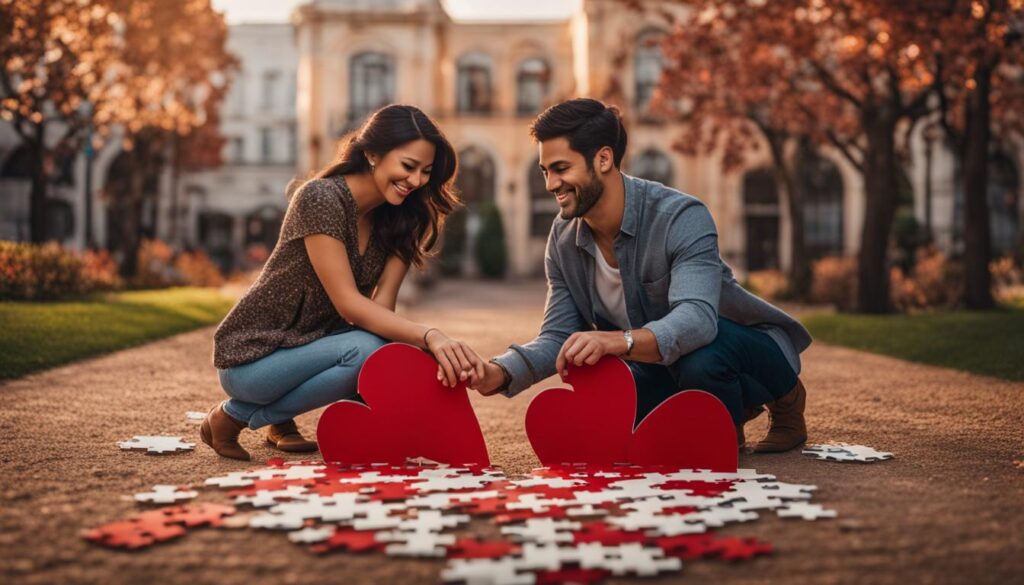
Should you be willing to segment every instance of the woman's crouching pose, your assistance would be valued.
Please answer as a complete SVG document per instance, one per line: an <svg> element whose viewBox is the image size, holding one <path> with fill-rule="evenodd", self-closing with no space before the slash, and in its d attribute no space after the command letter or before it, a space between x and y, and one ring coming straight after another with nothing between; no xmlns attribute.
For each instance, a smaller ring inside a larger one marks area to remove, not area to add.
<svg viewBox="0 0 1024 585"><path fill-rule="evenodd" d="M436 240L446 216L460 203L452 185L457 163L454 150L433 121L416 107L392 104L373 114L360 130L342 140L337 159L298 188L290 200L277 244L256 281L222 322L215 333L214 362L228 399L211 410L200 428L201 439L222 456L248 461L250 454L237 443L241 429L267 427L267 443L284 451L314 451L318 445L299 434L293 417L341 399L356 397L358 372L369 355L390 340L408 343L429 350L439 362L439 377L448 387L483 374L482 360L472 349L437 329L408 320L394 313L399 288L410 265L421 263Z"/></svg>

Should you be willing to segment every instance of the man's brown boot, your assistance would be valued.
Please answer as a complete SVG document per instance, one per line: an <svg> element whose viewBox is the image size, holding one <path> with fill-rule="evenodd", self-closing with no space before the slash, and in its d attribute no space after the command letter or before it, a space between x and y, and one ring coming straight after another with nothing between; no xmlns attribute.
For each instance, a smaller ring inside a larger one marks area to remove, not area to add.
<svg viewBox="0 0 1024 585"><path fill-rule="evenodd" d="M244 422L235 420L223 410L223 403L212 409L202 423L200 429L200 434L202 441L213 448L216 453L224 457L247 461L251 459L250 455L238 442L239 433L247 426Z"/></svg>
<svg viewBox="0 0 1024 585"><path fill-rule="evenodd" d="M753 447L753 452L758 453L785 452L804 443L807 437L807 433L804 415L806 399L806 392L802 382L798 379L796 384L792 390L776 401L768 404L770 428L765 438Z"/></svg>
<svg viewBox="0 0 1024 585"><path fill-rule="evenodd" d="M736 433L738 449L743 450L746 444L744 427L746 423L758 417L765 409L761 406L754 407L745 407L743 411L744 417L744 422L740 425L736 425Z"/></svg>
<svg viewBox="0 0 1024 585"><path fill-rule="evenodd" d="M267 443L272 446L280 450L288 452L308 452L315 451L319 448L316 442L307 440L302 436L298 429L294 420L289 420L282 423L270 425L267 431Z"/></svg>

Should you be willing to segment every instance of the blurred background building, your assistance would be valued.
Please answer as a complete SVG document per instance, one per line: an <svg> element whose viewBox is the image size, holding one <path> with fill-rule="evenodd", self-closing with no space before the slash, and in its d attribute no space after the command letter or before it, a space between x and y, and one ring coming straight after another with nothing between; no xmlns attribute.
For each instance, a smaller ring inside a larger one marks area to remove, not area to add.
<svg viewBox="0 0 1024 585"><path fill-rule="evenodd" d="M594 97L623 105L630 137L624 171L692 193L708 204L718 225L722 255L741 272L789 267L789 215L775 187L766 150L740 171L724 173L717 157L686 157L673 150L679 128L649 110L663 65L657 39L666 32L664 19L628 11L619 0L580 0L558 18L486 20L455 18L440 0L313 0L296 6L288 23L231 25L230 48L242 62L221 116L225 165L219 169L184 175L180 181L177 211L182 219L178 245L203 248L222 268L231 269L257 260L273 246L287 202L284 186L294 177L306 177L332 160L339 137L356 128L374 109L393 102L416 104L438 121L460 154L459 185L468 208L457 224L463 235L453 251L455 271L472 276L480 271L472 252L475 240L494 236L483 231L481 217L488 205L496 206L502 218L511 276L542 274L544 242L557 208L539 173L536 148L526 132L529 121L547 106L578 95ZM813 257L857 253L864 210L861 176L837 154L824 150L801 160L801 177L808 195L804 209L806 244ZM912 159L907 166L902 204L922 224L930 225L939 247L955 253L962 244L962 194L957 192L956 161L928 123L914 130ZM994 256L1008 252L1021 236L1021 159L996 152L992 155L989 195ZM52 237L78 249L87 245L82 224L87 166L85 153L66 153L50 187ZM6 124L0 125L0 240L27 238L29 165ZM116 140L92 160L93 182L99 193L118 163ZM109 220L99 197L93 228L102 244ZM153 180L151 189L171 189L171 182L163 176Z"/></svg>

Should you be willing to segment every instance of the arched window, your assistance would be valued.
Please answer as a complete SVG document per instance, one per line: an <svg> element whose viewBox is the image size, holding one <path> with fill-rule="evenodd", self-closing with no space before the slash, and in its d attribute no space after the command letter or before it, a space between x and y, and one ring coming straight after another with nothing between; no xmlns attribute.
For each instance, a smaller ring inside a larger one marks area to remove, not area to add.
<svg viewBox="0 0 1024 585"><path fill-rule="evenodd" d="M7 157L0 172L0 177L6 178L29 179L33 178L36 159L34 150L25 144L21 144Z"/></svg>
<svg viewBox="0 0 1024 585"><path fill-rule="evenodd" d="M482 221L481 213L485 205L494 201L496 189L495 176L495 164L491 156L484 150L475 146L470 146L459 152L459 169L456 181L456 185L465 204L464 208L459 209L449 217L449 222L446 227L441 258L442 270L449 275L467 274L473 275L479 272L475 264L474 255L477 239L487 234L480 234Z"/></svg>
<svg viewBox="0 0 1024 585"><path fill-rule="evenodd" d="M549 86L551 71L546 61L540 58L528 58L520 63L517 74L517 113L521 115L533 114L541 110L549 92Z"/></svg>
<svg viewBox="0 0 1024 585"><path fill-rule="evenodd" d="M490 112L492 107L492 61L488 55L481 53L470 53L459 58L457 66L457 108L460 113L485 114Z"/></svg>
<svg viewBox="0 0 1024 585"><path fill-rule="evenodd" d="M219 268L226 272L232 270L234 263L234 255L232 251L232 242L234 226L234 218L230 215L225 213L212 211L204 211L199 213L197 217L198 226L199 245Z"/></svg>
<svg viewBox="0 0 1024 585"><path fill-rule="evenodd" d="M660 43L664 35L661 31L654 29L648 29L637 36L635 45L634 64L634 76L635 80L634 93L634 104L637 111L642 113L647 111L652 97L659 81L663 66L663 58Z"/></svg>
<svg viewBox="0 0 1024 585"><path fill-rule="evenodd" d="M495 164L489 154L484 150L475 146L471 146L459 152L459 168L456 183L467 208L476 210L486 203L494 200L495 194Z"/></svg>
<svg viewBox="0 0 1024 585"><path fill-rule="evenodd" d="M262 245L267 252L271 251L276 245L284 215L284 210L274 205L265 205L250 212L245 219L245 242L246 248L253 245Z"/></svg>
<svg viewBox="0 0 1024 585"><path fill-rule="evenodd" d="M798 173L800 184L804 198L803 212L804 216L804 240L809 258L820 258L825 256L838 255L843 252L843 205L844 189L841 175L837 166L830 160L810 151L805 151L799 162Z"/></svg>
<svg viewBox="0 0 1024 585"><path fill-rule="evenodd" d="M350 63L350 103L348 121L350 125L358 123L369 114L378 109L393 102L395 90L395 76L393 59L389 55L378 52L366 52L352 56Z"/></svg>
<svg viewBox="0 0 1024 585"><path fill-rule="evenodd" d="M529 168L527 177L530 194L531 208L530 232L532 236L548 236L555 215L559 213L560 208L554 196L547 190L544 178L539 166L540 162L538 157Z"/></svg>
<svg viewBox="0 0 1024 585"><path fill-rule="evenodd" d="M775 179L770 169L763 168L750 171L744 175L743 190L746 238L746 265L748 271L775 269L779 268L779 199Z"/></svg>
<svg viewBox="0 0 1024 585"><path fill-rule="evenodd" d="M630 174L645 179L658 182L671 187L673 181L673 173L672 164L668 156L656 149L651 148L643 151L633 158L630 162Z"/></svg>

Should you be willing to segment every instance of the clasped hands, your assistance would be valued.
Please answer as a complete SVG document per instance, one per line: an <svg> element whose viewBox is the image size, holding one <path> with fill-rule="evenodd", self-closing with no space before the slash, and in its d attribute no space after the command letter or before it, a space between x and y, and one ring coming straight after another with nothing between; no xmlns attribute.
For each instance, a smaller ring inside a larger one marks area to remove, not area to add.
<svg viewBox="0 0 1024 585"><path fill-rule="evenodd" d="M438 362L437 379L447 386L454 386L460 382L467 382L467 386L485 396L494 395L504 383L504 373L501 367L494 363L485 361L465 343L449 338L440 331L435 330L428 335L427 340L428 348ZM628 348L624 337L621 332L611 331L586 331L572 334L563 344L556 359L556 369L563 378L567 375L567 364L579 366L596 364L605 355L619 356L625 354Z"/></svg>

